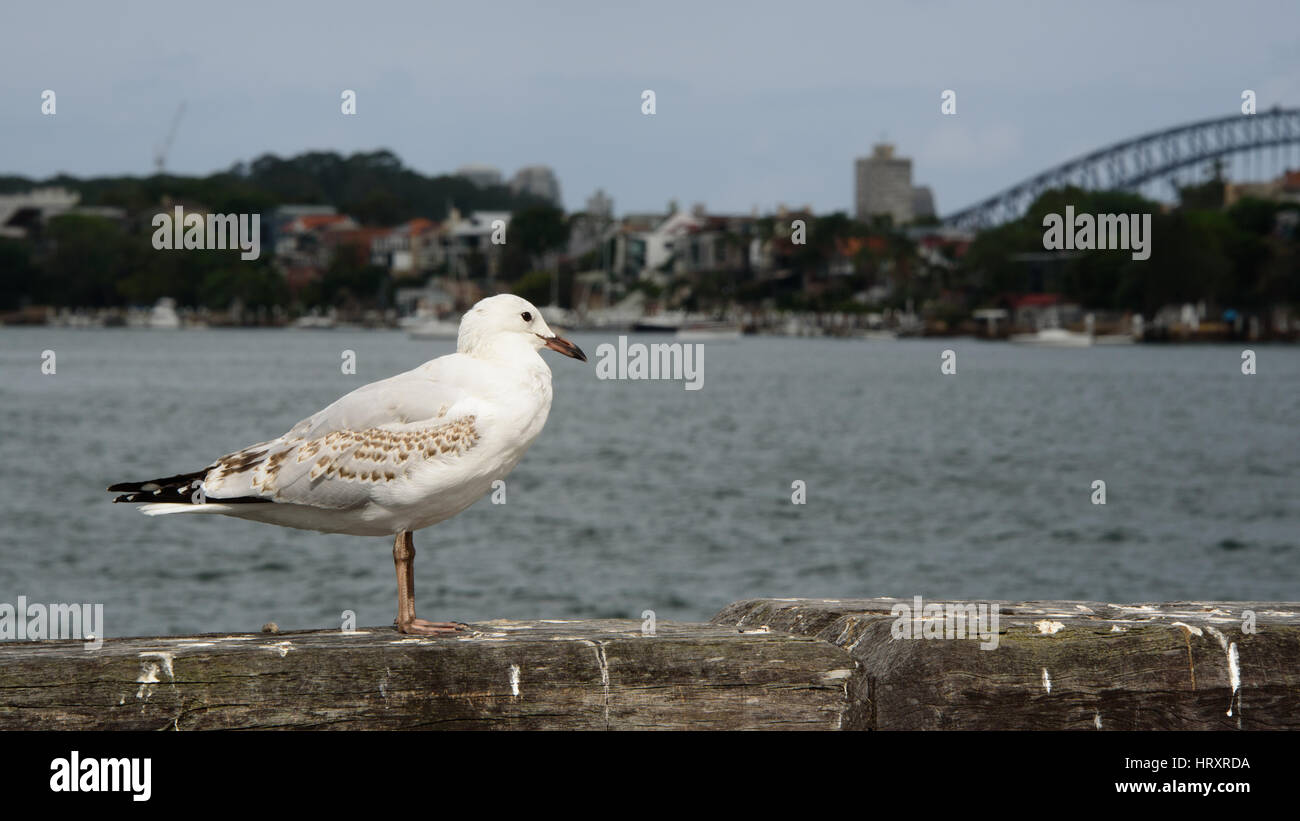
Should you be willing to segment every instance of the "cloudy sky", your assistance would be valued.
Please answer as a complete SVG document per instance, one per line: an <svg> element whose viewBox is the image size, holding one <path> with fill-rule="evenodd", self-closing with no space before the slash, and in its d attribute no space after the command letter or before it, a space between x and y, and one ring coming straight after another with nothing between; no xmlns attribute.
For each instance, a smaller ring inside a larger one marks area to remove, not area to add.
<svg viewBox="0 0 1300 821"><path fill-rule="evenodd" d="M0 32L0 174L145 174L180 102L188 105L167 165L179 173L207 173L268 152L393 150L411 167L431 175L469 163L494 164L508 175L522 165L544 163L556 169L568 208L578 208L598 186L613 196L617 211L662 209L671 198L728 212L808 203L819 211L852 208L852 161L884 136L914 161L914 182L932 185L941 214L957 209L1072 156L1136 134L1191 120L1237 113L1243 88L1256 91L1260 108L1300 105L1300 3L1283 2L1009 3L904 2L656 3L370 2L66 3L56 1L8 5ZM357 91L357 115L340 114L341 90ZM942 90L957 91L957 115L940 114ZM41 91L57 93L57 115L41 115ZM657 114L640 113L644 88L657 93Z"/></svg>

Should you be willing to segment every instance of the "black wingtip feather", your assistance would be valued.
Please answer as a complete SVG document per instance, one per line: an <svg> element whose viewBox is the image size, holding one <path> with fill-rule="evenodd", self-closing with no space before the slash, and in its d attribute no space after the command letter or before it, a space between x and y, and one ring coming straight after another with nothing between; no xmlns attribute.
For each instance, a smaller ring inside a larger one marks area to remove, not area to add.
<svg viewBox="0 0 1300 821"><path fill-rule="evenodd" d="M151 503L202 504L208 501L224 504L237 504L270 502L273 500L257 497L240 497L209 499L194 495L211 467L191 473L141 482L128 482L112 484L106 490L110 492L118 492L122 494L113 499L113 503Z"/></svg>
<svg viewBox="0 0 1300 821"><path fill-rule="evenodd" d="M175 503L196 503L192 495L206 476L209 467L199 471L140 482L127 482L115 483L107 488L107 492L116 492L124 494L113 499L114 503L168 502Z"/></svg>

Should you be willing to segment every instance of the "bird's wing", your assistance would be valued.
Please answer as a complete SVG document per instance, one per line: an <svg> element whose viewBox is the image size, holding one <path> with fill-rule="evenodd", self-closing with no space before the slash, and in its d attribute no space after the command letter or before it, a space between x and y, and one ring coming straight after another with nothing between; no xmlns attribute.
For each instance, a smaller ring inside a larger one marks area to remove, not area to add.
<svg viewBox="0 0 1300 821"><path fill-rule="evenodd" d="M480 439L478 419L484 404L460 378L466 370L454 355L437 359L411 371L361 387L300 422L279 438L248 447L219 459L203 478L203 493L211 502L227 498L252 497L332 509L351 509L372 500L377 487L407 478L415 466L434 460L451 463L471 450Z"/></svg>

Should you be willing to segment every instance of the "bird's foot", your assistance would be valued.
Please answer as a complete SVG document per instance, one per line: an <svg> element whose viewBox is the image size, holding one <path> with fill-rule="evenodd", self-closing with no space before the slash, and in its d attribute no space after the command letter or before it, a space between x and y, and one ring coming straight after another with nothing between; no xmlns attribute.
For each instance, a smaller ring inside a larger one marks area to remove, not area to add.
<svg viewBox="0 0 1300 821"><path fill-rule="evenodd" d="M395 621L398 631L405 634L424 635L444 635L462 632L468 628L467 624L456 622L432 622L425 619L415 618L406 622Z"/></svg>

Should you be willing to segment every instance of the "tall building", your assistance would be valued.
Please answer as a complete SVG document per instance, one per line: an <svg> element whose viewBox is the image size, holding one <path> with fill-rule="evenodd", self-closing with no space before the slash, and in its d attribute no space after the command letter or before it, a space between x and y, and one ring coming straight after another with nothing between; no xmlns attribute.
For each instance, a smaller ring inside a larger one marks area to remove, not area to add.
<svg viewBox="0 0 1300 821"><path fill-rule="evenodd" d="M916 186L912 188L913 200L912 210L914 219L936 217L937 215L932 190L927 186Z"/></svg>
<svg viewBox="0 0 1300 821"><path fill-rule="evenodd" d="M510 181L510 188L517 193L523 192L532 194L550 201L556 208L563 208L559 183L552 169L548 166L538 165L521 168Z"/></svg>
<svg viewBox="0 0 1300 821"><path fill-rule="evenodd" d="M894 157L894 145L882 143L874 146L872 156L855 160L855 217L866 222L876 215L890 215L895 225L900 225L910 221L913 216L912 164L910 158Z"/></svg>
<svg viewBox="0 0 1300 821"><path fill-rule="evenodd" d="M570 257L579 257L601 246L615 225L613 217L613 201L602 189L598 190L587 198L584 212L574 215L570 220L570 232L568 250Z"/></svg>
<svg viewBox="0 0 1300 821"><path fill-rule="evenodd" d="M503 176L500 170L492 166L481 164L468 164L457 169L456 175L468 179L481 188L501 185L503 181Z"/></svg>
<svg viewBox="0 0 1300 821"><path fill-rule="evenodd" d="M586 213L595 218L600 218L606 220L612 219L613 215L613 200L601 189L597 189L597 191L587 199L586 206Z"/></svg>

